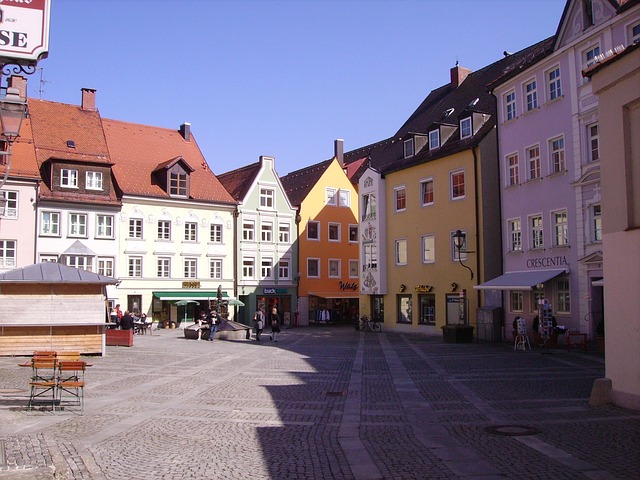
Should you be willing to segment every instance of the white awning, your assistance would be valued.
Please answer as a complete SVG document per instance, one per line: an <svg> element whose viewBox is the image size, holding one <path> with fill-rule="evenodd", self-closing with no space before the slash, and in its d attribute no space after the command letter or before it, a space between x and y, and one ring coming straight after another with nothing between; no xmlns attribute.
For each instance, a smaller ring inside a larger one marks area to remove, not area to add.
<svg viewBox="0 0 640 480"><path fill-rule="evenodd" d="M512 272L506 273L489 281L473 287L476 289L485 290L493 289L496 290L530 290L537 285L545 282L560 275L567 273L567 269L555 269L553 270L538 270L518 272Z"/></svg>

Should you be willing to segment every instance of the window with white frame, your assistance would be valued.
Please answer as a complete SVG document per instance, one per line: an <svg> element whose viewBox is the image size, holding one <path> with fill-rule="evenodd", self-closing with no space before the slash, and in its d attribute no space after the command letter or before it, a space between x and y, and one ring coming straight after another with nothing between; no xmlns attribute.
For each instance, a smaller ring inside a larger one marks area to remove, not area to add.
<svg viewBox="0 0 640 480"><path fill-rule="evenodd" d="M56 255L49 255L43 254L45 255L40 255L39 260L39 262L43 263L48 262L54 263L58 262L58 256Z"/></svg>
<svg viewBox="0 0 640 480"><path fill-rule="evenodd" d="M349 262L349 277L352 278L358 278L359 266L359 261L354 259L350 259Z"/></svg>
<svg viewBox="0 0 640 480"><path fill-rule="evenodd" d="M530 306L530 311L537 314L538 312L538 307L545 299L545 295L544 290L534 289L532 292L532 302Z"/></svg>
<svg viewBox="0 0 640 480"><path fill-rule="evenodd" d="M255 279L255 259L246 257L243 258L242 271L242 277L245 279Z"/></svg>
<svg viewBox="0 0 640 480"><path fill-rule="evenodd" d="M0 267L7 268L12 268L16 266L16 240L0 240Z"/></svg>
<svg viewBox="0 0 640 480"><path fill-rule="evenodd" d="M561 78L560 67L558 66L546 72L548 95L550 101L560 98L562 95Z"/></svg>
<svg viewBox="0 0 640 480"><path fill-rule="evenodd" d="M504 113L506 122L513 119L516 118L517 113L516 104L516 95L515 90L511 90L504 95L504 103L505 109Z"/></svg>
<svg viewBox="0 0 640 480"><path fill-rule="evenodd" d="M186 197L188 189L188 179L187 174L181 171L171 171L169 180L170 182L169 187L169 191L170 195Z"/></svg>
<svg viewBox="0 0 640 480"><path fill-rule="evenodd" d="M463 139L468 138L472 136L472 121L471 117L466 117L460 120L460 138Z"/></svg>
<svg viewBox="0 0 640 480"><path fill-rule="evenodd" d="M114 234L113 230L114 218L112 215L108 215L96 214L96 238L113 238Z"/></svg>
<svg viewBox="0 0 640 480"><path fill-rule="evenodd" d="M91 190L103 190L102 172L88 171L86 173L86 189Z"/></svg>
<svg viewBox="0 0 640 480"><path fill-rule="evenodd" d="M60 213L58 212L43 211L41 214L41 227L40 231L41 235L46 236L60 236Z"/></svg>
<svg viewBox="0 0 640 480"><path fill-rule="evenodd" d="M350 196L351 192L348 190L340 189L338 194L339 206L340 207L350 207Z"/></svg>
<svg viewBox="0 0 640 480"><path fill-rule="evenodd" d="M431 234L422 236L421 240L422 250L422 263L435 263L435 236Z"/></svg>
<svg viewBox="0 0 640 480"><path fill-rule="evenodd" d="M553 138L549 143L549 147L551 158L551 165L553 173L560 173L566 170L565 154L564 137Z"/></svg>
<svg viewBox="0 0 640 480"><path fill-rule="evenodd" d="M242 237L244 241L254 241L255 237L255 222L251 220L244 220L243 223Z"/></svg>
<svg viewBox="0 0 640 480"><path fill-rule="evenodd" d="M516 313L523 312L523 291L510 291L509 300L510 311Z"/></svg>
<svg viewBox="0 0 640 480"><path fill-rule="evenodd" d="M142 278L142 256L129 256L128 259L128 277Z"/></svg>
<svg viewBox="0 0 640 480"><path fill-rule="evenodd" d="M407 265L407 257L408 253L407 248L407 239L396 239L395 242L395 264L400 266Z"/></svg>
<svg viewBox="0 0 640 480"><path fill-rule="evenodd" d="M462 169L461 171L452 172L450 175L451 195L451 200L463 199L465 196L465 173Z"/></svg>
<svg viewBox="0 0 640 480"><path fill-rule="evenodd" d="M260 192L259 200L261 208L267 208L271 209L275 207L274 206L275 190L271 188L261 187Z"/></svg>
<svg viewBox="0 0 640 480"><path fill-rule="evenodd" d="M350 224L349 227L349 242L352 243L356 243L359 241L358 234L359 230L359 226L356 224Z"/></svg>
<svg viewBox="0 0 640 480"><path fill-rule="evenodd" d="M65 261L66 265L71 267L80 269L88 271L92 271L91 257L80 255L69 255L65 257Z"/></svg>
<svg viewBox="0 0 640 480"><path fill-rule="evenodd" d="M637 24L633 25L632 25L629 30L630 42L628 43L632 44L639 43L640 41L640 23Z"/></svg>
<svg viewBox="0 0 640 480"><path fill-rule="evenodd" d="M197 278L197 258L184 258L184 278Z"/></svg>
<svg viewBox="0 0 640 480"><path fill-rule="evenodd" d="M289 259L281 259L278 263L278 277L281 279L289 279L291 278L291 274L290 261Z"/></svg>
<svg viewBox="0 0 640 480"><path fill-rule="evenodd" d="M414 141L412 137L411 139L405 140L404 143L404 158L409 158L413 156L414 154Z"/></svg>
<svg viewBox="0 0 640 480"><path fill-rule="evenodd" d="M510 251L515 252L522 251L522 232L521 221L518 217L517 219L508 220L509 247Z"/></svg>
<svg viewBox="0 0 640 480"><path fill-rule="evenodd" d="M114 258L108 257L97 257L97 274L110 277L114 277L114 265L115 263Z"/></svg>
<svg viewBox="0 0 640 480"><path fill-rule="evenodd" d="M171 259L168 257L159 257L157 260L157 278L170 278L171 274Z"/></svg>
<svg viewBox="0 0 640 480"><path fill-rule="evenodd" d="M142 239L143 231L143 219L139 218L131 218L129 221L129 227L128 238Z"/></svg>
<svg viewBox="0 0 640 480"><path fill-rule="evenodd" d="M222 259L213 258L209 260L209 277L213 279L222 279Z"/></svg>
<svg viewBox="0 0 640 480"><path fill-rule="evenodd" d="M592 242L602 242L602 226L601 205L592 205L591 210L592 234Z"/></svg>
<svg viewBox="0 0 640 480"><path fill-rule="evenodd" d="M556 291L556 312L561 313L570 313L571 309L571 305L570 284L568 279L559 279L555 281Z"/></svg>
<svg viewBox="0 0 640 480"><path fill-rule="evenodd" d="M440 131L438 130L433 130L429 132L429 149L432 150L436 149L440 147Z"/></svg>
<svg viewBox="0 0 640 480"><path fill-rule="evenodd" d="M7 218L18 218L18 191L0 191L0 216Z"/></svg>
<svg viewBox="0 0 640 480"><path fill-rule="evenodd" d="M329 277L332 278L340 278L341 276L341 260L339 259L329 259L328 262L328 267Z"/></svg>
<svg viewBox="0 0 640 480"><path fill-rule="evenodd" d="M543 222L542 215L535 215L530 217L529 216L530 236L530 243L531 249L538 249L543 248L544 244L543 235Z"/></svg>
<svg viewBox="0 0 640 480"><path fill-rule="evenodd" d="M539 146L532 146L534 147L527 148L525 153L528 165L528 179L531 180L537 179L541 177L541 169L540 150Z"/></svg>
<svg viewBox="0 0 640 480"><path fill-rule="evenodd" d="M223 230L223 226L220 224L210 224L210 242L213 243L221 244L223 236L222 237Z"/></svg>
<svg viewBox="0 0 640 480"><path fill-rule="evenodd" d="M332 206L336 206L337 204L337 194L338 190L334 188L325 188L326 204L327 205Z"/></svg>
<svg viewBox="0 0 640 480"><path fill-rule="evenodd" d="M553 237L554 246L564 246L568 244L568 227L567 210L561 210L559 211L552 212L553 230Z"/></svg>
<svg viewBox="0 0 640 480"><path fill-rule="evenodd" d="M157 236L158 240L171 240L171 222L168 220L158 220L157 225Z"/></svg>
<svg viewBox="0 0 640 480"><path fill-rule="evenodd" d="M61 184L60 182L61 187L72 188L78 188L78 171L73 169L61 169Z"/></svg>
<svg viewBox="0 0 640 480"><path fill-rule="evenodd" d="M395 212L406 211L406 187L402 186L394 187Z"/></svg>
<svg viewBox="0 0 640 480"><path fill-rule="evenodd" d="M378 259L377 250L377 244L373 243L363 244L364 262L363 269L377 270L377 263Z"/></svg>
<svg viewBox="0 0 640 480"><path fill-rule="evenodd" d="M520 184L519 165L519 157L517 153L506 156L506 160L508 171L508 186L514 186Z"/></svg>
<svg viewBox="0 0 640 480"><path fill-rule="evenodd" d="M599 159L599 125L596 123L587 125L588 151L587 157L589 162L598 161Z"/></svg>
<svg viewBox="0 0 640 480"><path fill-rule="evenodd" d="M535 79L532 80L524 84L524 90L526 110L530 111L534 110L538 108L537 87L537 83Z"/></svg>
<svg viewBox="0 0 640 480"><path fill-rule="evenodd" d="M420 182L421 198L421 205L423 206L432 205L434 202L434 181L431 177Z"/></svg>
<svg viewBox="0 0 640 480"><path fill-rule="evenodd" d="M316 258L308 258L307 261L307 277L312 278L319 278L320 276L320 259Z"/></svg>
<svg viewBox="0 0 640 480"><path fill-rule="evenodd" d="M450 248L452 255L453 261L466 261L468 256L467 249L467 237L466 230L460 231L464 234L463 239L463 244L459 250L456 245L456 240L453 236L454 232L451 232L450 239Z"/></svg>
<svg viewBox="0 0 640 480"><path fill-rule="evenodd" d="M273 276L273 259L271 258L262 258L261 261L261 278L264 279L271 279Z"/></svg>
<svg viewBox="0 0 640 480"><path fill-rule="evenodd" d="M289 223L280 223L278 227L278 242L284 244L289 244L291 240L290 232L291 228Z"/></svg>
<svg viewBox="0 0 640 480"><path fill-rule="evenodd" d="M596 57L600 55L600 47L598 46L594 46L594 47L587 49L583 54L583 60L584 66L585 68L594 65L596 60Z"/></svg>
<svg viewBox="0 0 640 480"><path fill-rule="evenodd" d="M311 220L307 222L307 239L310 240L320 240L320 225L318 221L311 221Z"/></svg>
<svg viewBox="0 0 640 480"><path fill-rule="evenodd" d="M338 223L329 223L328 226L328 240L331 242L338 242L341 240L340 229L340 224Z"/></svg>
<svg viewBox="0 0 640 480"><path fill-rule="evenodd" d="M87 215L78 213L69 213L68 217L69 223L68 235L75 237L87 237Z"/></svg>
<svg viewBox="0 0 640 480"><path fill-rule="evenodd" d="M273 242L273 224L268 222L262 222L261 225L261 241L264 242Z"/></svg>
<svg viewBox="0 0 640 480"><path fill-rule="evenodd" d="M185 222L184 227L184 240L187 241L192 242L196 242L197 240L197 235L198 223L196 222Z"/></svg>
<svg viewBox="0 0 640 480"><path fill-rule="evenodd" d="M369 194L363 194L362 199L363 212L361 217L363 221L368 220L372 220L376 219L377 202L375 194L371 193Z"/></svg>

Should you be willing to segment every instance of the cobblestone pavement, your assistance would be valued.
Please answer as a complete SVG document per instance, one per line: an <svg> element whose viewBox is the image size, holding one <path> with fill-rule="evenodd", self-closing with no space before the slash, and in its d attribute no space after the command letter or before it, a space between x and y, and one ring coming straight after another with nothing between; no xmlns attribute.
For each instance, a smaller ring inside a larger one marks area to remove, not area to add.
<svg viewBox="0 0 640 480"><path fill-rule="evenodd" d="M640 413L611 406L592 407L587 404L593 381L605 374L603 356L559 350L514 351L509 344L446 344L441 339L415 334L358 332L346 327L310 327L283 331L278 341L205 341L185 340L179 330L154 331L152 336L135 336L135 347L107 347L107 356L89 358L84 414L70 412L26 411L30 369L17 366L25 358L0 358L0 479L298 479L481 479L514 478L557 479L637 479L640 466Z"/></svg>

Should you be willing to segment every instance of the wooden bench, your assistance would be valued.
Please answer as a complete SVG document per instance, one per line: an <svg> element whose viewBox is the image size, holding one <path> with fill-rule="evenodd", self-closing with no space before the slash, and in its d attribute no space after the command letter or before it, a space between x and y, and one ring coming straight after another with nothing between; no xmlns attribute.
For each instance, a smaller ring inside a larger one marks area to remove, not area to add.
<svg viewBox="0 0 640 480"><path fill-rule="evenodd" d="M567 337L566 341L567 345L567 351L571 350L572 346L580 347L581 346L586 353L588 351L587 344L587 334L574 331L570 331L566 333Z"/></svg>
<svg viewBox="0 0 640 480"><path fill-rule="evenodd" d="M106 346L122 346L133 347L134 330L116 330L108 329L105 331L106 339Z"/></svg>

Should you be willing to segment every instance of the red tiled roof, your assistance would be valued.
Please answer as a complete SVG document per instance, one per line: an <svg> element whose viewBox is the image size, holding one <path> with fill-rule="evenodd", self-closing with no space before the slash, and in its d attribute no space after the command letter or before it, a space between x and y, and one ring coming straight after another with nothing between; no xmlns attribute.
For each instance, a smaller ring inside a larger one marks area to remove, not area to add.
<svg viewBox="0 0 640 480"><path fill-rule="evenodd" d="M33 143L33 138L30 119L26 118L22 123L20 131L20 135L13 144L12 149L12 156L9 177L17 177L35 179L39 179L40 177L38 166L36 161L35 150ZM6 167L0 161L0 175L4 175Z"/></svg>
<svg viewBox="0 0 640 480"><path fill-rule="evenodd" d="M255 163L218 175L220 181L235 200L242 201L246 195L249 188L253 183L261 167L261 162L255 162Z"/></svg>
<svg viewBox="0 0 640 480"><path fill-rule="evenodd" d="M193 170L190 175L190 198L203 201L229 203L236 203L210 169L192 134L190 141L186 141L178 130L136 124L103 118L102 123L111 159L115 163L112 168L117 186L123 194L170 198L170 195L159 186L152 183L152 172L165 162L171 162L180 156Z"/></svg>

